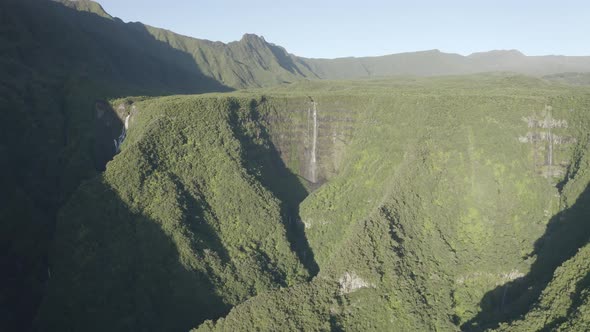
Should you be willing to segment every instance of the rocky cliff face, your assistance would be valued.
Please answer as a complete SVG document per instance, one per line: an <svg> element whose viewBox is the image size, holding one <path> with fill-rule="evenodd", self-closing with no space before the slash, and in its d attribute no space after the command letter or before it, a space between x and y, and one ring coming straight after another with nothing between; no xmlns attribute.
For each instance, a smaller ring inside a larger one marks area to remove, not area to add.
<svg viewBox="0 0 590 332"><path fill-rule="evenodd" d="M340 169L347 145L351 142L354 136L358 113L338 99L308 96L296 98L271 98L269 106L264 116L267 122L271 139L285 164L294 172L306 180L312 188L316 188L336 175Z"/></svg>

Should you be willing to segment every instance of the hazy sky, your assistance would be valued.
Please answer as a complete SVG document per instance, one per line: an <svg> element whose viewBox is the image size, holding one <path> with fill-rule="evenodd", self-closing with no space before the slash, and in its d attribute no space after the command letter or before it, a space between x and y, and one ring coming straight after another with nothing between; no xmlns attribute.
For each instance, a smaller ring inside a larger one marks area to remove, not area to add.
<svg viewBox="0 0 590 332"><path fill-rule="evenodd" d="M199 38L227 42L240 39L244 33L254 33L264 36L267 41L283 46L291 53L307 57L323 57L366 56L432 49L467 55L473 52L497 49L518 49L528 55L562 54L567 55L590 55L590 1L556 0L506 0L484 1L431 0L383 1L363 0L351 1L291 0L287 1L271 0L174 0L170 1L154 0L98 0L109 13L126 21L139 21L154 26L169 29L175 32Z"/></svg>

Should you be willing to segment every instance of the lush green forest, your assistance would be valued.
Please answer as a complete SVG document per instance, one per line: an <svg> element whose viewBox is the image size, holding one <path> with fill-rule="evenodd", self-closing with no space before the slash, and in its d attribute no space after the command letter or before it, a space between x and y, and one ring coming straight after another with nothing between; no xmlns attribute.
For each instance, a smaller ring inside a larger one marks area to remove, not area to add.
<svg viewBox="0 0 590 332"><path fill-rule="evenodd" d="M0 192L0 330L11 331L188 331L284 331L582 331L590 329L589 275L590 197L590 90L586 83L590 61L583 57L528 57L516 51L478 53L466 57L433 51L370 58L310 59L298 57L258 36L247 34L239 41L226 44L187 37L139 23L122 23L91 1L4 0L0 4L0 170L4 175Z"/></svg>
<svg viewBox="0 0 590 332"><path fill-rule="evenodd" d="M338 174L301 202L300 215L320 272L309 284L260 295L234 308L226 318L202 325L199 330L252 330L260 326L264 330L459 330L506 329L539 330L543 327L586 330L583 313L588 270L573 262L581 262L589 235L587 199L588 173L581 170L588 166L588 91L549 84L539 80L516 76L484 75L423 80L303 83L288 91L313 91L319 113L344 104L356 114L353 136L347 144ZM545 162L550 147L539 142L523 142L529 131L546 131L531 122L532 118L553 123L569 123L553 130L556 135L572 138L553 148L554 160L551 167ZM268 92L276 95L285 90L278 88ZM523 317L530 307L535 312Z"/></svg>
<svg viewBox="0 0 590 332"><path fill-rule="evenodd" d="M544 79L564 84L581 85L590 85L590 74L584 72L578 73L580 72L570 72L568 73L560 73L551 75L547 75L543 77Z"/></svg>
<svg viewBox="0 0 590 332"><path fill-rule="evenodd" d="M584 327L586 268L581 266L588 237L588 120L590 90L549 84L539 79L507 75L481 75L430 79L404 79L357 82L305 82L285 87L211 95L113 99L112 108L130 116L129 131L119 154L108 164L106 172L81 186L59 213L49 289L36 322L39 329L181 330L199 326L199 330L469 330L544 327L549 316L553 327ZM314 107L317 114L317 181L310 181L309 174ZM547 131L547 123L553 124L554 143L524 140ZM553 155L551 165L546 161L550 148ZM572 295L562 299L564 286Z"/></svg>

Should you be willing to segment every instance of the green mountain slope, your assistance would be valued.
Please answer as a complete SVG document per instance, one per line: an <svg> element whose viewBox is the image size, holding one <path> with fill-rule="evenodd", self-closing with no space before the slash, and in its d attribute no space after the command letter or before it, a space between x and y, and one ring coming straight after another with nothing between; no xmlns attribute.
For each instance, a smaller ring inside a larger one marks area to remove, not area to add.
<svg viewBox="0 0 590 332"><path fill-rule="evenodd" d="M567 73L560 73L551 75L547 75L542 78L551 81L565 84L580 85L590 85L590 73L582 73L571 72Z"/></svg>
<svg viewBox="0 0 590 332"><path fill-rule="evenodd" d="M282 88L236 92L231 95L173 97L139 100L114 101L113 108L130 115L128 137L104 174L80 187L60 213L48 295L37 322L39 329L77 329L92 321L91 328L115 330L184 329L231 312L224 318L204 322L198 330L476 330L511 322L541 301L563 283L559 278L576 278L583 285L586 267L567 261L588 242L587 184L589 90L555 85L522 76L480 75L432 79L349 82L305 82ZM569 320L557 320L562 324L576 324L584 307L574 298ZM316 190L301 202L303 185ZM583 286L570 291L584 299ZM552 141L545 140L551 123ZM296 242L306 237L310 244Z"/></svg>
<svg viewBox="0 0 590 332"><path fill-rule="evenodd" d="M410 82L405 84L365 82L354 102L342 104L359 113L352 139L346 149L343 165L337 175L301 203L301 218L321 273L309 284L258 296L234 308L226 318L202 325L198 330L376 330L473 330L493 326L490 321L511 321L534 304L541 291L550 292L549 280L557 267L556 276L566 275L581 279L588 273L588 268L566 261L587 243L590 233L586 225L589 216L585 202L589 180L586 175L588 152L588 95L586 90L572 91L521 77L477 77ZM554 128L554 135L573 138L552 147L555 164L547 165L548 144L539 142L534 144L523 139L530 132L546 132L528 119L550 119L566 120L568 127ZM322 94L321 83L313 89L319 112L345 99L335 92ZM571 317L583 317L576 311L585 309L578 300L569 301ZM570 293L583 299L584 284L582 280ZM554 291L562 301L570 296ZM331 91L337 84L325 84ZM533 328L526 321L524 330Z"/></svg>
<svg viewBox="0 0 590 332"><path fill-rule="evenodd" d="M522 318L514 322L502 324L498 331L541 331L545 330L564 331L585 331L590 329L588 288L588 273L590 269L588 265L588 245L586 244L575 256L563 264L560 268L556 270L553 278L531 310Z"/></svg>
<svg viewBox="0 0 590 332"><path fill-rule="evenodd" d="M213 42L182 36L166 30L146 26L147 30L158 40L166 43L172 47L191 55L194 61L204 74L228 86L235 88L260 87L292 82L304 78L317 78L317 76L303 65L298 58L287 53L284 48L267 42L261 37L250 34L245 34L240 41L225 44L218 42Z"/></svg>
<svg viewBox="0 0 590 332"><path fill-rule="evenodd" d="M279 63L290 65L282 49L265 43L263 51L259 39L247 37L230 47L178 36L166 37L168 32L135 23L126 24L107 14L96 2L80 1L59 3L45 0L8 0L0 2L0 69L3 74L0 79L0 149L4 156L0 162L0 171L11 175L3 179L0 210L2 225L0 244L3 254L0 259L1 265L9 272L1 277L3 287L0 302L2 323L18 326L29 325L43 292L47 277L47 253L52 237L57 211L83 180L93 177L115 153L113 142L121 132L122 121L113 110L103 106L106 98L134 95L158 95L231 90L222 80L235 87L275 84L292 78L291 67L284 69ZM191 54L182 51L182 46L192 47L198 44L205 61L210 61L215 66L205 67ZM178 49L169 46L176 37L180 40ZM265 58L275 53L278 57L276 61ZM163 43L157 38L168 38Z"/></svg>
<svg viewBox="0 0 590 332"><path fill-rule="evenodd" d="M514 72L538 76L556 74L567 72L590 72L590 57L544 56L527 56L515 50L482 52L464 56L442 52L437 50L404 53L371 57L355 57L331 59L319 59L305 58L290 54L282 47L267 42L261 37L246 33L240 41L226 44L182 36L169 31L134 23L145 28L152 36L176 49L191 55L194 62L205 75L233 88L258 87L305 79L343 79L405 75L428 76L470 74L484 72ZM87 0L73 2L63 0L64 3L80 10L93 11L102 16L109 17L97 4Z"/></svg>
<svg viewBox="0 0 590 332"><path fill-rule="evenodd" d="M3 174L0 210L1 228L0 243L2 254L0 261L6 274L2 274L2 294L0 302L3 330L18 330L30 324L42 294L47 274L47 254L53 231L56 212L82 180L93 176L114 153L112 137L97 138L95 132L101 122L96 116L95 105L97 101L109 96L141 94L191 93L229 89L215 81L207 79L185 55L155 40L144 30L127 28L123 23L91 13L80 12L49 1L8 1L0 2L0 72L0 149L3 155L0 165ZM119 135L121 122L113 116L106 116L107 123ZM109 149L105 160L102 148L106 143Z"/></svg>
<svg viewBox="0 0 590 332"><path fill-rule="evenodd" d="M247 34L239 41L226 44L191 38L139 23L122 23L91 1L7 0L0 2L0 168L4 175L0 195L0 284L0 330L30 330L34 318L38 330L87 329L90 321L93 329L189 329L210 318L201 328L330 329L403 329L440 330L498 328L583 328L586 306L584 252L575 253L587 243L587 128L588 90L515 75L499 74L423 79L418 78L320 82L316 79L370 78L394 75L427 76L505 71L545 76L546 80L582 84L590 63L587 57L527 57L517 51L495 51L464 56L431 51L363 58L309 59L298 57L258 36ZM116 99L129 96L158 96L261 88L223 96ZM569 301L562 296L565 285L576 284ZM235 306L225 319L213 323Z"/></svg>
<svg viewBox="0 0 590 332"><path fill-rule="evenodd" d="M356 57L333 59L314 59L300 58L318 77L328 79L345 79L402 75L431 76L469 74L487 72L513 72L538 76L554 74L565 72L590 72L590 57L542 56L527 56L517 51L493 51L473 54L466 56L441 52L437 50L414 52L372 57Z"/></svg>
<svg viewBox="0 0 590 332"><path fill-rule="evenodd" d="M55 257L51 264L49 291L38 320L39 330L186 330L204 319L217 317L234 305L253 295L273 288L289 286L306 279L307 274L288 242L280 201L269 190L264 188L246 165L246 148L249 144L263 149L270 143L257 135L261 129L249 116L250 100L241 101L223 98L172 97L133 104L140 111L131 118L128 135L119 155L112 161L104 174L82 185L60 212L57 227Z"/></svg>

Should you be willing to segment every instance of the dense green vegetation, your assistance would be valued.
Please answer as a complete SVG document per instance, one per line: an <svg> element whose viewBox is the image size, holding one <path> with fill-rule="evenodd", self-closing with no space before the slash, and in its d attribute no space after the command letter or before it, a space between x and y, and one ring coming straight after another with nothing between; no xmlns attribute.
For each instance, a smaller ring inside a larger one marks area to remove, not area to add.
<svg viewBox="0 0 590 332"><path fill-rule="evenodd" d="M307 59L296 56L258 36L246 34L240 41L226 44L187 37L139 23L124 23L91 1L2 0L0 6L0 171L4 174L0 196L0 330L267 330L501 330L588 330L589 149L590 89L565 84L587 85L588 58L527 57L516 51L500 51L461 56L432 51L369 58ZM416 76L475 73L490 70L505 70L545 76L541 79L506 73L420 78ZM119 154L112 141L126 135ZM322 81L318 79L373 78L353 81ZM375 79L400 74L415 76Z"/></svg>
<svg viewBox="0 0 590 332"><path fill-rule="evenodd" d="M309 241L321 271L308 287L300 286L284 291L256 297L233 309L225 319L203 325L200 329L239 330L252 328L252 322L266 330L330 330L477 330L496 326L498 322L511 322L537 302L556 269L588 242L586 190L589 180L586 169L588 157L588 91L562 87L523 77L488 75L425 80L309 83L296 85L289 91L313 91L320 111L344 100L348 107L358 112L353 138L347 147L345 160L337 175L302 203L301 214ZM550 148L518 141L530 129L525 118L532 116L542 118L550 113L552 118L567 120L569 127L554 130L558 135L577 138L555 148L555 167L565 167L564 176L546 177L544 156ZM589 272L584 268L568 262L556 272L556 280L569 273L580 280ZM357 281L358 291L342 294L340 285L347 279ZM577 312L580 301L566 302L572 317L583 317ZM569 292L582 299L585 280ZM523 330L533 330L536 323L523 320ZM311 296L315 287L321 287L327 295ZM285 90L271 89L275 95Z"/></svg>
<svg viewBox="0 0 590 332"><path fill-rule="evenodd" d="M102 175L80 187L60 213L49 291L37 322L40 329L78 329L90 321L98 329L186 329L204 323L198 330L469 330L513 324L529 327L539 323L514 321L531 308L541 307L553 286L579 280L583 286L586 269L568 261L588 241L587 216L588 122L589 90L555 85L523 76L483 75L432 79L406 79L357 82L304 82L287 87L235 92L231 94L112 100L113 108L132 114L129 132L121 150ZM315 101L319 120L318 158L326 183L302 201L306 188L318 187L306 179L309 154L290 151L293 144L310 149L309 113ZM572 138L552 147L555 172L548 176L545 158L549 148L546 142L528 143L519 139L532 130L546 130L529 126L528 117L568 122L568 126L554 128L555 135ZM348 132L343 145L330 143L340 129ZM560 324L582 324L550 312ZM572 300L569 317L578 317L578 300ZM581 286L570 291L584 299ZM352 129L340 126L345 117ZM106 260L112 268L101 273Z"/></svg>
<svg viewBox="0 0 590 332"><path fill-rule="evenodd" d="M50 1L8 0L0 3L0 109L0 149L3 156L0 161L0 169L4 175L0 197L0 249L2 253L0 264L5 272L0 277L2 288L0 299L0 330L18 330L30 324L42 295L47 277L47 258L57 211L82 181L95 175L97 170L104 169L104 161L95 158L95 146L100 145L95 136L95 101L110 96L142 94L193 93L226 89L217 81L206 79L184 54L160 43L139 27L131 28L119 21L89 13L82 13ZM112 145L112 136L105 141Z"/></svg>
<svg viewBox="0 0 590 332"><path fill-rule="evenodd" d="M566 72L590 72L589 57L539 56L527 56L515 50L504 50L476 53L466 56L442 52L438 50L430 50L418 52L403 53L374 57L355 57L332 59L301 59L318 77L330 79L343 79L390 76L395 75L410 75L425 76L469 74L485 72L514 72L531 75L548 75Z"/></svg>
<svg viewBox="0 0 590 332"><path fill-rule="evenodd" d="M576 85L590 85L590 73L568 72L570 73L560 73L551 75L547 75L543 77L544 79L560 83Z"/></svg>
<svg viewBox="0 0 590 332"><path fill-rule="evenodd" d="M119 155L112 161L104 174L81 186L62 210L58 221L56 245L48 296L40 314L39 329L62 330L183 330L206 318L217 317L231 306L267 289L289 286L306 279L308 274L291 249L287 238L279 201L256 180L256 176L246 167L245 148L249 144L264 147L270 143L254 134L260 129L255 122L244 121L232 126L231 118L235 116L248 119L250 103L224 98L173 97L136 103L141 115L136 118Z"/></svg>

